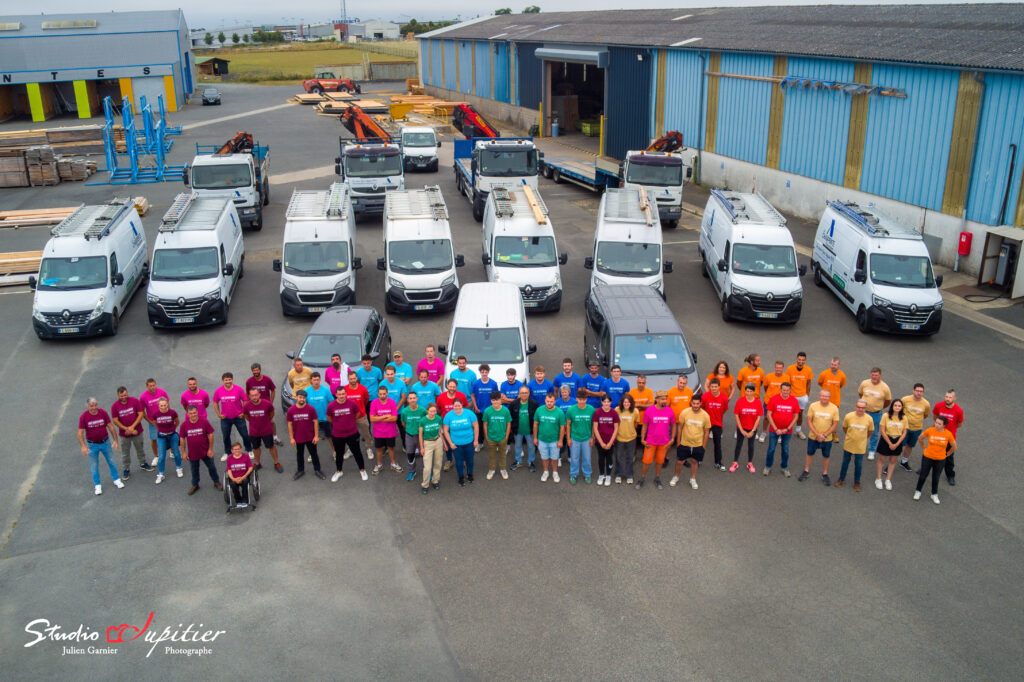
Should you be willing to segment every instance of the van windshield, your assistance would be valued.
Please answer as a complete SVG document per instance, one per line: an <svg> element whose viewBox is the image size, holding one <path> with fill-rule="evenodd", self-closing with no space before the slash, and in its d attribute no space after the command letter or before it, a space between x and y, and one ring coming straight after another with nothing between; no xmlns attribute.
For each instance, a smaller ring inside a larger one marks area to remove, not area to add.
<svg viewBox="0 0 1024 682"><path fill-rule="evenodd" d="M433 133L406 133L402 135L402 141L404 146L413 147L436 147L436 140Z"/></svg>
<svg viewBox="0 0 1024 682"><path fill-rule="evenodd" d="M285 273L300 276L326 276L346 271L349 267L348 250L348 243L341 241L327 241L325 242L290 242L285 244L283 254L283 265Z"/></svg>
<svg viewBox="0 0 1024 682"><path fill-rule="evenodd" d="M670 372L677 371L683 373L691 369L691 355L682 334L637 334L635 335L615 335L614 340L614 364L620 365L623 371L634 373Z"/></svg>
<svg viewBox="0 0 1024 682"><path fill-rule="evenodd" d="M631 159L626 165L626 182L646 186L678 186L682 184L682 161L676 158L667 159L656 157L649 157L649 161L645 158L643 162L636 161Z"/></svg>
<svg viewBox="0 0 1024 682"><path fill-rule="evenodd" d="M495 238L494 257L494 262L497 266L520 267L548 267L556 265L556 250L554 238L550 236L518 237L503 236Z"/></svg>
<svg viewBox="0 0 1024 682"><path fill-rule="evenodd" d="M216 247L204 247L200 248L170 248L158 249L154 251L151 279L158 281L177 281L211 279L218 276L220 272L218 253Z"/></svg>
<svg viewBox="0 0 1024 682"><path fill-rule="evenodd" d="M359 358L364 354L360 335L309 334L304 341L302 346L296 357L301 357L306 365L317 367L325 367L330 366L330 359L333 354L338 354L343 358Z"/></svg>
<svg viewBox="0 0 1024 682"><path fill-rule="evenodd" d="M251 175L249 166L245 164L232 164L228 165L202 165L194 166L191 170L191 184L194 189L221 189L247 187L251 185Z"/></svg>
<svg viewBox="0 0 1024 682"><path fill-rule="evenodd" d="M389 267L392 271L401 273L414 274L440 273L452 269L452 248L449 239L393 241L388 244Z"/></svg>
<svg viewBox="0 0 1024 682"><path fill-rule="evenodd" d="M887 254L871 254L870 259L870 275L873 282L890 286L914 288L933 288L935 284L930 259L924 256L911 256Z"/></svg>
<svg viewBox="0 0 1024 682"><path fill-rule="evenodd" d="M792 277L797 275L795 250L792 246L784 245L768 245L746 244L734 244L732 258L732 271L738 273L759 276L784 277Z"/></svg>
<svg viewBox="0 0 1024 682"><path fill-rule="evenodd" d="M483 363L514 364L522 362L524 350L522 338L519 328L457 328L454 333L448 358L456 358L463 354L471 364Z"/></svg>
<svg viewBox="0 0 1024 682"><path fill-rule="evenodd" d="M489 150L485 149L480 152L479 161L479 170L482 175L490 177L507 177L530 176L537 174L537 153L535 149L509 150Z"/></svg>
<svg viewBox="0 0 1024 682"><path fill-rule="evenodd" d="M633 277L646 277L659 273L661 269L661 245L649 243L615 242L602 241L598 243L595 262L598 271L613 275Z"/></svg>
<svg viewBox="0 0 1024 682"><path fill-rule="evenodd" d="M88 257L46 258L41 261L38 276L38 289L67 290L88 289L104 287L107 282L107 262L104 256Z"/></svg>
<svg viewBox="0 0 1024 682"><path fill-rule="evenodd" d="M355 178L365 178L397 176L402 174L402 158L397 154L390 153L381 155L345 155L345 175Z"/></svg>

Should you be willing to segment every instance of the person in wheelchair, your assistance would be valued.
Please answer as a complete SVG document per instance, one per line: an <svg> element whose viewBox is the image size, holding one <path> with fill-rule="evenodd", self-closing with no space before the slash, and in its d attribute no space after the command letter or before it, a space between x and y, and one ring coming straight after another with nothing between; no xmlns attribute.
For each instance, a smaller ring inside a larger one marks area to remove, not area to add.
<svg viewBox="0 0 1024 682"><path fill-rule="evenodd" d="M251 483L250 479L254 474L254 467L249 454L244 451L241 443L233 442L231 452L226 462L226 474L235 505L243 504L254 506L254 500L250 500L249 491Z"/></svg>

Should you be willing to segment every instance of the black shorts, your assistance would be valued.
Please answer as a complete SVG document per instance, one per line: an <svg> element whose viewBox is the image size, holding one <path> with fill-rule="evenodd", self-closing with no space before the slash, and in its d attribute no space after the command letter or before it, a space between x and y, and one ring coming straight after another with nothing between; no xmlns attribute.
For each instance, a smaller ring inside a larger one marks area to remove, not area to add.
<svg viewBox="0 0 1024 682"><path fill-rule="evenodd" d="M250 435L250 442L253 449L258 449L262 446L268 448L274 447L274 443L273 436L271 435L258 436Z"/></svg>
<svg viewBox="0 0 1024 682"><path fill-rule="evenodd" d="M877 446L876 454L880 456L896 456L901 454L903 447L902 443L894 449L890 448L883 435L879 440Z"/></svg>
<svg viewBox="0 0 1024 682"><path fill-rule="evenodd" d="M689 459L693 459L698 463L702 463L705 452L705 448L701 446L692 447L679 445L677 448L676 456L678 461L683 462Z"/></svg>
<svg viewBox="0 0 1024 682"><path fill-rule="evenodd" d="M379 437L374 437L374 444L375 448L394 448L396 440L395 437L387 437L383 438Z"/></svg>

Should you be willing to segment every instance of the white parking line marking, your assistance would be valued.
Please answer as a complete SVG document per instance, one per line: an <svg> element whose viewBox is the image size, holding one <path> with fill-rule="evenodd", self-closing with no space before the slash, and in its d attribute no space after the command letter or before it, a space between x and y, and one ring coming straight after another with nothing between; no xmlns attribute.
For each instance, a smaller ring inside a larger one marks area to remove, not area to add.
<svg viewBox="0 0 1024 682"><path fill-rule="evenodd" d="M287 107L298 106L293 103L286 103L260 109L248 111L195 123L185 124L182 127L183 130L190 130L201 127L254 115L282 109Z"/></svg>

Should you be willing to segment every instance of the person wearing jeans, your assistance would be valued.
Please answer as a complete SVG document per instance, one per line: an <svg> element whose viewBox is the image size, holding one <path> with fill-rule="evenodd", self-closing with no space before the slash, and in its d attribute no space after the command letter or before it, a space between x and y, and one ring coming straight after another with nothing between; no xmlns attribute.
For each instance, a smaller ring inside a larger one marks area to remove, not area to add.
<svg viewBox="0 0 1024 682"><path fill-rule="evenodd" d="M245 401L248 399L244 390L239 386L233 384L233 374L225 371L222 375L222 385L215 390L213 396L213 403L214 409L220 421L224 450L222 461L226 460L231 448L231 431L234 427L242 439L244 448L248 453L252 449L245 420L242 415Z"/></svg>
<svg viewBox="0 0 1024 682"><path fill-rule="evenodd" d="M183 477L182 466L182 457L179 445L179 437L176 430L180 422L178 415L175 411L169 408L169 401L162 397L158 403L158 408L152 419L157 432L158 453L156 485L162 483L164 478L166 455L168 448L172 451L174 457L176 472L179 478Z"/></svg>
<svg viewBox="0 0 1024 682"><path fill-rule="evenodd" d="M198 408L194 405L189 405L187 413L187 418L176 435L180 438L190 465L191 475L191 486L187 493L190 497L199 490L200 476L200 463L205 464L214 486L218 490L223 490L213 458L214 429L205 418L200 418ZM233 452L232 447L228 447L229 452Z"/></svg>
<svg viewBox="0 0 1024 682"><path fill-rule="evenodd" d="M866 413L867 402L863 399L859 399L856 404L855 411L847 414L844 418L842 428L845 434L843 460L839 476L834 485L841 488L844 484L851 458L854 460L854 492L861 492L860 478L861 479L863 459L868 447L869 440L874 428L874 422L871 416Z"/></svg>
<svg viewBox="0 0 1024 682"><path fill-rule="evenodd" d="M869 379L862 381L858 390L860 398L866 401L866 411L873 421L873 426L868 447L868 459L873 460L875 456L878 442L881 433L880 422L883 412L890 405L892 398L891 391L887 384L881 380L882 372L879 367L873 367L870 371Z"/></svg>
<svg viewBox="0 0 1024 682"><path fill-rule="evenodd" d="M511 468L514 470L524 465L523 455L524 445L526 449L528 462L531 471L535 471L535 448L532 436L532 426L539 404L530 397L529 389L521 384L518 389L518 395L516 399L507 405L512 418L511 432L514 443L514 450L515 460Z"/></svg>
<svg viewBox="0 0 1024 682"><path fill-rule="evenodd" d="M479 440L479 425L475 414L465 408L462 396L454 398L452 409L443 419L444 435L454 459L458 474L460 486L465 486L466 480L473 483L475 450Z"/></svg>
<svg viewBox="0 0 1024 682"><path fill-rule="evenodd" d="M570 452L570 483L575 483L581 469L586 483L591 483L592 465L591 458L594 439L593 428L594 424L593 419L595 409L587 403L587 395L585 390L581 388L576 390L576 404L569 408L567 412L568 430L568 437Z"/></svg>
<svg viewBox="0 0 1024 682"><path fill-rule="evenodd" d="M734 460L728 470L731 474L740 467L739 459L745 442L747 447L747 468L750 473L755 473L756 469L752 463L758 428L764 416L763 404L758 395L758 385L753 382L747 382L743 387L744 395L738 399L733 411L736 419L736 442L734 450ZM748 356L748 362L754 363L758 356Z"/></svg>
<svg viewBox="0 0 1024 682"><path fill-rule="evenodd" d="M87 409L79 418L78 438L83 456L88 456L95 495L103 494L99 472L99 455L102 453L107 463L114 485L119 488L124 487L112 458L111 446L115 449L119 447L116 439L117 433L108 414L98 407L98 401L91 396L87 401Z"/></svg>
<svg viewBox="0 0 1024 682"><path fill-rule="evenodd" d="M769 442L763 474L767 476L771 471L774 461L774 455L777 445L781 443L781 471L787 478L791 475L788 469L789 447L792 431L801 412L798 401L791 394L791 387L788 381L782 383L777 394L773 395L768 402L767 419L769 427Z"/></svg>

